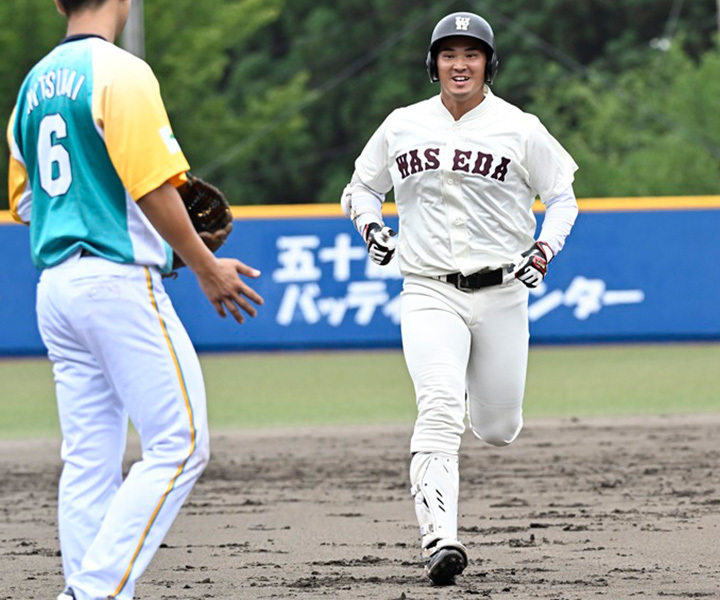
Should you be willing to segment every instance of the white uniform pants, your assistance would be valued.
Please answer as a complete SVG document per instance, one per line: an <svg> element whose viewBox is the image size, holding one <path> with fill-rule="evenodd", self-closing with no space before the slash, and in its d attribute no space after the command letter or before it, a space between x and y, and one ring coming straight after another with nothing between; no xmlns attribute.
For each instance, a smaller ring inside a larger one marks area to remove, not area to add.
<svg viewBox="0 0 720 600"><path fill-rule="evenodd" d="M411 442L411 452L458 454L466 411L472 430L476 436L490 444L498 446L509 444L516 438L522 427L522 406L527 368L529 336L527 307L529 290L518 281L468 292L459 290L449 283L425 277L410 275L405 280L402 294L401 317L403 352L415 389L418 414Z"/></svg>
<svg viewBox="0 0 720 600"><path fill-rule="evenodd" d="M59 535L66 583L73 588L78 600L132 599L135 582L148 565L209 458L205 392L200 366L194 349L163 288L158 270L134 265L122 265L98 258L75 255L60 265L43 271L38 287L37 310L40 331L53 365L60 422L63 438L61 453L64 464L59 487ZM121 466L126 444L128 415L141 437L142 460L133 465L123 482Z"/></svg>

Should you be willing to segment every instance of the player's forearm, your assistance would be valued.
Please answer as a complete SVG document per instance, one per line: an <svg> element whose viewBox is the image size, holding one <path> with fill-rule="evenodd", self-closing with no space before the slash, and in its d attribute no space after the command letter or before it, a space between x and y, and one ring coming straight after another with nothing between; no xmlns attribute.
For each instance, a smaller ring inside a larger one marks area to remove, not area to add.
<svg viewBox="0 0 720 600"><path fill-rule="evenodd" d="M558 254L563 247L566 239L570 232L575 222L578 212L578 207L572 185L567 190L546 202L546 212L539 238L549 246L554 256Z"/></svg>
<svg viewBox="0 0 720 600"><path fill-rule="evenodd" d="M139 200L138 205L153 226L168 243L190 269L197 274L210 269L216 259L195 231L181 198L174 186L167 182Z"/></svg>
<svg viewBox="0 0 720 600"><path fill-rule="evenodd" d="M383 222L382 217L382 204L385 195L375 191L363 184L359 179L355 172L351 181L344 190L341 205L345 214L351 218L356 228L361 235L366 238L365 234L369 224L376 223L382 226Z"/></svg>

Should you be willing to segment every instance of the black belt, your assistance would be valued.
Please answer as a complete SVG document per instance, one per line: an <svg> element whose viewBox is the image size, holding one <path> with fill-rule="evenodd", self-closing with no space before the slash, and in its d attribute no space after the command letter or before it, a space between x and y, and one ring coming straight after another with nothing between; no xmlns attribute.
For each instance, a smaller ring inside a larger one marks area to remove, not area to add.
<svg viewBox="0 0 720 600"><path fill-rule="evenodd" d="M454 273L446 275L438 276L437 279L453 284L458 289L464 291L468 291L502 284L503 280L503 268L493 270L483 271L464 276L460 273Z"/></svg>

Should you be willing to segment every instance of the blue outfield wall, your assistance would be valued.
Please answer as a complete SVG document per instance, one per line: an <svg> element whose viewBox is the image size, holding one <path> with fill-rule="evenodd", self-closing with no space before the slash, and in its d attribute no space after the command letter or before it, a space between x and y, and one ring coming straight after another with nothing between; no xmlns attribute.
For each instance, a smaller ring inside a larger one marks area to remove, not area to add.
<svg viewBox="0 0 720 600"><path fill-rule="evenodd" d="M563 252L554 260L545 283L530 296L531 339L535 343L567 343L720 339L720 264L717 251L719 244L720 208L689 210L647 210L607 212L582 212ZM369 261L362 241L345 217L330 217L258 218L235 221L235 230L219 255L234 256L262 270L262 277L251 284L266 298L258 317L239 327L230 317L221 320L200 291L193 275L186 270L165 285L198 350L313 348L400 347L399 306L402 281L394 263L382 269ZM34 315L36 273L29 259L27 227L8 224L0 226L0 355L44 354ZM397 225L397 217L386 218L391 225Z"/></svg>

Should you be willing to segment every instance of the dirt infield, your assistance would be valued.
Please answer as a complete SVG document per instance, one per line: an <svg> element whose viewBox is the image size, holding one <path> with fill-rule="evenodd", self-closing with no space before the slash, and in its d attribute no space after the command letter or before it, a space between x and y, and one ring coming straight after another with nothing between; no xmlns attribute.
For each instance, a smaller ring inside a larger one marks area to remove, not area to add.
<svg viewBox="0 0 720 600"><path fill-rule="evenodd" d="M213 459L136 591L138 599L269 599L273 598L410 600L465 598L542 599L720 598L720 414L701 417L668 417L575 421L531 421L513 446L497 450L466 436L461 458L460 535L470 550L471 564L453 588L433 588L423 579L418 556L418 539L407 479L409 426L214 433ZM63 586L55 527L56 482L59 473L58 440L0 442L0 600L52 600ZM138 456L133 444L129 456Z"/></svg>

